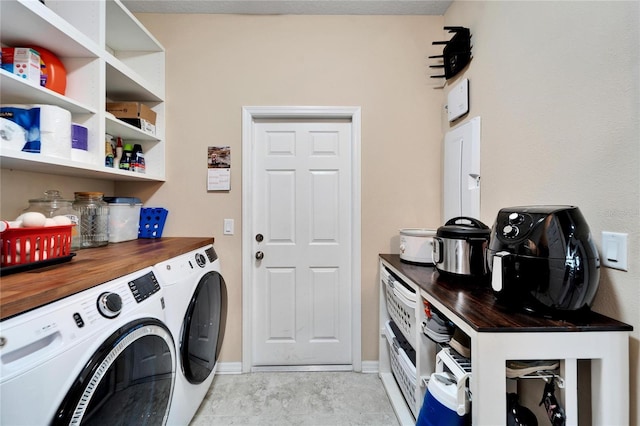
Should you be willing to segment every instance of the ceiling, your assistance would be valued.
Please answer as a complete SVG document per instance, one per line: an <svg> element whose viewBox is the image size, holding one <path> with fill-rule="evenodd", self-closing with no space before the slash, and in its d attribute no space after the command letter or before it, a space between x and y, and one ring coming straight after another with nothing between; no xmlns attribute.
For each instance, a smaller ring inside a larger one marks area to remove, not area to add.
<svg viewBox="0 0 640 426"><path fill-rule="evenodd" d="M287 1L275 0L122 0L123 4L133 13L160 13L231 14L282 14L315 15L443 15L453 0L291 0Z"/></svg>

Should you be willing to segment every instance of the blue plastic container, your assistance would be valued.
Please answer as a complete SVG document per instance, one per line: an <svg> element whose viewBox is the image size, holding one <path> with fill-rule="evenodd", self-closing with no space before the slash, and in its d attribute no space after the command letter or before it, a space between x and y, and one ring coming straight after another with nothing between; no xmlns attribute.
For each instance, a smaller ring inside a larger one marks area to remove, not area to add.
<svg viewBox="0 0 640 426"><path fill-rule="evenodd" d="M142 208L140 212L140 217L138 238L161 238L166 219L168 214L168 210L161 208Z"/></svg>
<svg viewBox="0 0 640 426"><path fill-rule="evenodd" d="M464 401L465 407L465 414L461 416L455 411L458 405L457 398L457 385L454 383L448 384L435 377L437 373L433 373L430 378L424 400L417 421L416 426L463 426L470 425L469 405L468 401Z"/></svg>

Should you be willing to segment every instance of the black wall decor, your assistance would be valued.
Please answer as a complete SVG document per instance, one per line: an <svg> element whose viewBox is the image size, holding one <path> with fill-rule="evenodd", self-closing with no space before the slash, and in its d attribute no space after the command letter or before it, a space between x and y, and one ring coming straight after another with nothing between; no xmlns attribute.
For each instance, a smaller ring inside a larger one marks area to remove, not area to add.
<svg viewBox="0 0 640 426"><path fill-rule="evenodd" d="M458 74L471 60L471 34L469 28L454 26L448 26L443 29L454 34L450 41L434 41L432 45L445 45L442 55L429 56L429 58L443 58L443 64L434 65L430 65L430 68L444 68L444 75L432 75L431 78L444 78L448 80Z"/></svg>

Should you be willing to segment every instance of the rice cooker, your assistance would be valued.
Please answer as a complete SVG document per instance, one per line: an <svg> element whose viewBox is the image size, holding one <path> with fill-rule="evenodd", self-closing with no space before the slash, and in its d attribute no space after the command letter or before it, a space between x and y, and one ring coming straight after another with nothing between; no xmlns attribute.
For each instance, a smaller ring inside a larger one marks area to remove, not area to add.
<svg viewBox="0 0 640 426"><path fill-rule="evenodd" d="M400 229L400 260L407 263L412 263L426 265L433 265L433 239L436 235L436 231L431 229L417 228Z"/></svg>
<svg viewBox="0 0 640 426"><path fill-rule="evenodd" d="M488 255L489 265L492 271L492 287L499 303L508 308L558 318L589 310L599 285L600 260L587 223L577 206L542 206L506 207L500 210L493 226Z"/></svg>
<svg viewBox="0 0 640 426"><path fill-rule="evenodd" d="M442 226L438 228L433 247L433 261L439 272L461 278L467 278L479 280L488 279L489 271L487 263L487 250L491 231L488 226L477 219L468 217L457 217L449 220Z"/></svg>

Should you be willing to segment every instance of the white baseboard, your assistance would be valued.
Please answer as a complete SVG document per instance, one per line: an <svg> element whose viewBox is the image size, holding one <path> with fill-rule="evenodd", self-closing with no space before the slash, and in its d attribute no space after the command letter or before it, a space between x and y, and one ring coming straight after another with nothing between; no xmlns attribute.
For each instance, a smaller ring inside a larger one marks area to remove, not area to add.
<svg viewBox="0 0 640 426"><path fill-rule="evenodd" d="M242 362L217 362L216 374L242 374Z"/></svg>
<svg viewBox="0 0 640 426"><path fill-rule="evenodd" d="M379 371L379 361L362 361L362 373L370 373L377 374Z"/></svg>
<svg viewBox="0 0 640 426"><path fill-rule="evenodd" d="M218 362L216 369L216 374L242 374L242 362ZM379 371L379 361L362 361L361 365L362 369L362 373L372 374L377 374Z"/></svg>

